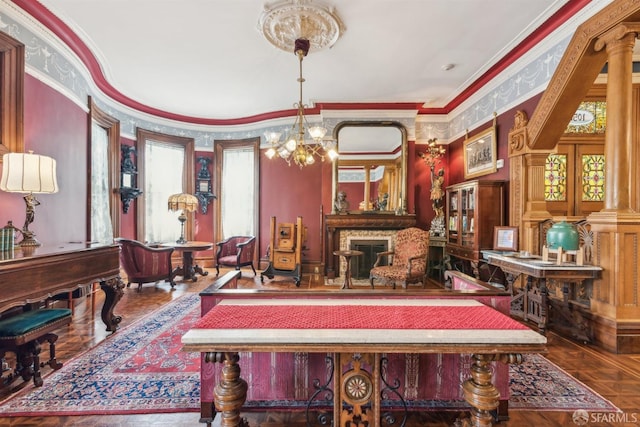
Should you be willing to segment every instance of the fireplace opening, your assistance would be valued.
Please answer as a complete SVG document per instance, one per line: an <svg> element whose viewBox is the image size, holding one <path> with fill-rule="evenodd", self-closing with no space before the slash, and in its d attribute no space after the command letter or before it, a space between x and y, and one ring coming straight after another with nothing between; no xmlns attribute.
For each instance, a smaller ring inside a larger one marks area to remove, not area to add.
<svg viewBox="0 0 640 427"><path fill-rule="evenodd" d="M351 270L353 279L368 279L370 271L377 258L377 254L388 250L388 240L352 240L350 244L350 249L361 251L365 254L362 256L351 258ZM387 265L387 257L384 257L380 265Z"/></svg>

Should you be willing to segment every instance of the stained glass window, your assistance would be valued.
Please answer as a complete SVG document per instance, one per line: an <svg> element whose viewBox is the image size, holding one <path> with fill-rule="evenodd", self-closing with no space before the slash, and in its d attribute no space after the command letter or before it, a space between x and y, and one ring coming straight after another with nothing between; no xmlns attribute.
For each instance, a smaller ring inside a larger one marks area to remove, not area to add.
<svg viewBox="0 0 640 427"><path fill-rule="evenodd" d="M597 134L603 134L606 129L606 101L585 101L580 104L564 133Z"/></svg>
<svg viewBox="0 0 640 427"><path fill-rule="evenodd" d="M545 186L544 191L545 197L545 201L562 201L566 200L567 185L567 156L564 154L550 154L547 158L545 168Z"/></svg>
<svg viewBox="0 0 640 427"><path fill-rule="evenodd" d="M605 182L604 169L605 156L601 154L582 155L582 201L603 201L604 197Z"/></svg>

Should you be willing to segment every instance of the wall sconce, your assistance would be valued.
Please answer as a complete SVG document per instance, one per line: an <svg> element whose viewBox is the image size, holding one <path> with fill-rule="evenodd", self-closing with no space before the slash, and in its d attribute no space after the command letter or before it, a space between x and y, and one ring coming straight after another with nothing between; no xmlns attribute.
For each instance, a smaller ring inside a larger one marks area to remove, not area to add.
<svg viewBox="0 0 640 427"><path fill-rule="evenodd" d="M200 204L202 214L207 214L208 206L210 204L212 199L217 198L211 191L211 175L208 169L208 165L211 161L211 159L204 157L198 157L197 160L201 166L196 179L196 190L195 195L198 199Z"/></svg>
<svg viewBox="0 0 640 427"><path fill-rule="evenodd" d="M33 154L32 150L28 153L7 153L3 155L3 164L2 177L0 181L0 189L7 192L25 193L26 215L22 231L23 240L18 244L22 247L35 247L42 245L35 237L35 233L29 230L29 225L35 220L35 207L41 203L35 198L34 194L48 194L58 192L56 173L56 161L50 157Z"/></svg>
<svg viewBox="0 0 640 427"><path fill-rule="evenodd" d="M180 211L182 212L178 218L181 224L181 237L175 242L178 244L183 244L187 243L184 234L184 224L187 218L185 212L192 212L196 210L198 206L198 199L193 195L186 193L180 193L169 196L168 203L168 209L173 212Z"/></svg>
<svg viewBox="0 0 640 427"><path fill-rule="evenodd" d="M117 190L120 194L122 204L123 212L127 213L132 201L143 193L137 186L137 169L133 160L136 150L134 146L125 145L121 145L121 187Z"/></svg>

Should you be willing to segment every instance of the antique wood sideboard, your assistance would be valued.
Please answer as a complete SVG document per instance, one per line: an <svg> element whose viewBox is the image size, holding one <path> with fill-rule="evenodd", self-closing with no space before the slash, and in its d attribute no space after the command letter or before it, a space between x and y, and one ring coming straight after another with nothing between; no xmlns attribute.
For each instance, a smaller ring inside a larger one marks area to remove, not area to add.
<svg viewBox="0 0 640 427"><path fill-rule="evenodd" d="M28 304L37 304L53 296L72 291L93 283L99 283L105 295L101 316L107 331L115 332L122 317L113 314L114 307L122 297L124 285L119 274L119 246L115 244L102 244L98 245L71 243L32 248L16 249L12 256L0 260L0 282L2 289L0 304L0 314L10 309Z"/></svg>
<svg viewBox="0 0 640 427"><path fill-rule="evenodd" d="M543 334L551 323L558 329L564 329L572 337L588 342L592 340L593 334L590 327L579 312L584 310L588 311L588 305L589 295L579 296L584 293L583 284L586 280L597 278L601 274L602 268L594 265L578 265L574 262L564 262L559 265L555 262L542 260L539 256L520 257L519 254L505 255L495 251L484 251L483 255L487 258L487 263L502 270L507 280L507 287L512 295L511 314L519 317L526 321L534 321ZM521 276L526 277L521 286L516 286L516 279ZM561 285L561 290L555 291L556 282ZM549 293L553 285L554 292ZM562 296L558 298L560 291Z"/></svg>

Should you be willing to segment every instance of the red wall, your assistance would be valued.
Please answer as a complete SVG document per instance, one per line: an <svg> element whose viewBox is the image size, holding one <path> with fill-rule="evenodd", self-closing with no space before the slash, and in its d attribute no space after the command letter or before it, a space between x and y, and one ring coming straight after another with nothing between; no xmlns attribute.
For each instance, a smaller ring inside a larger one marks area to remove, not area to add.
<svg viewBox="0 0 640 427"><path fill-rule="evenodd" d="M298 216L302 217L304 225L307 229L307 239L303 253L303 260L319 262L322 258L322 219L324 215L331 213L332 200L331 191L331 162L319 162L301 169L295 165L287 166L283 160L279 159L268 160L262 151L260 161L260 227L259 256L264 257L267 253L267 248L270 242L270 223L271 217L275 216L278 223L295 223ZM328 181L325 176L329 177Z"/></svg>
<svg viewBox="0 0 640 427"><path fill-rule="evenodd" d="M41 204L36 209L34 222L29 227L43 244L55 244L76 241L84 242L86 238L87 208L86 198L87 192L87 156L88 114L68 99L29 75L25 75L24 102L24 127L25 151L33 150L34 153L50 156L56 160L59 193L36 195ZM11 219L16 227L22 228L25 217L25 205L21 194L0 192L0 204L2 208L0 220L3 225Z"/></svg>

